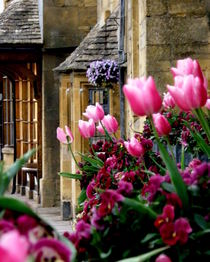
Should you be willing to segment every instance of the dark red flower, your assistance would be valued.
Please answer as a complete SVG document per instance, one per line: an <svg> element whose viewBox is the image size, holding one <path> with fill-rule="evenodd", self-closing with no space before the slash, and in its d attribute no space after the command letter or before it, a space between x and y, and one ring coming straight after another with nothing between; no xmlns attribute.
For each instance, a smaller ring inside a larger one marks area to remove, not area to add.
<svg viewBox="0 0 210 262"><path fill-rule="evenodd" d="M180 243L181 244L185 244L187 242L188 238L188 234L192 232L192 229L187 219L183 218L180 218L176 220L174 225L177 236Z"/></svg>
<svg viewBox="0 0 210 262"><path fill-rule="evenodd" d="M154 227L160 228L163 224L171 222L173 222L175 214L174 213L174 206L170 205L166 205L163 209L163 211L162 215L159 215L155 221L154 225L156 226Z"/></svg>
<svg viewBox="0 0 210 262"><path fill-rule="evenodd" d="M171 246L171 245L175 245L177 243L178 239L178 237L175 231L175 228L174 223L171 222L163 224L160 228L160 234L164 243Z"/></svg>
<svg viewBox="0 0 210 262"><path fill-rule="evenodd" d="M106 190L105 192L101 194L101 203L98 209L97 208L98 215L102 217L107 215L111 213L112 210L116 203L120 202L125 198L122 195L113 190Z"/></svg>

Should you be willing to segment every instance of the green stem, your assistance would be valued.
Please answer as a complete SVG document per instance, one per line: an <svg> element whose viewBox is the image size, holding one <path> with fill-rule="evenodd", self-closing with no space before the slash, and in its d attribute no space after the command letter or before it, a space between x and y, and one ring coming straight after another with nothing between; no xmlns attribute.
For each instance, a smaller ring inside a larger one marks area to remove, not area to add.
<svg viewBox="0 0 210 262"><path fill-rule="evenodd" d="M91 139L89 137L89 145L92 150L94 156L96 156L96 154L91 142Z"/></svg>
<svg viewBox="0 0 210 262"><path fill-rule="evenodd" d="M177 163L172 160L164 146L161 143L153 122L152 116L149 116L149 120L150 120L154 135L156 139L160 152L162 158L165 164L170 176L172 182L174 186L176 191L182 202L183 206L186 210L189 208L189 199L186 186L177 168L176 164Z"/></svg>
<svg viewBox="0 0 210 262"><path fill-rule="evenodd" d="M184 147L184 145L182 145L181 150L181 169L184 170L185 168L185 162L184 164L185 160Z"/></svg>
<svg viewBox="0 0 210 262"><path fill-rule="evenodd" d="M68 148L71 153L72 156L77 167L80 169L80 168L76 159L72 150L71 145L72 144L68 144Z"/></svg>
<svg viewBox="0 0 210 262"><path fill-rule="evenodd" d="M112 138L109 134L107 130L104 125L103 125L101 120L100 119L100 123L104 131L106 138L108 141L112 141Z"/></svg>
<svg viewBox="0 0 210 262"><path fill-rule="evenodd" d="M208 124L206 120L202 109L200 108L193 110L193 112L197 117L201 124L207 136L209 143L210 141L210 129Z"/></svg>
<svg viewBox="0 0 210 262"><path fill-rule="evenodd" d="M164 137L166 141L171 154L172 158L174 161L175 162L176 162L175 157L173 151L173 150L169 141L168 136L164 136Z"/></svg>

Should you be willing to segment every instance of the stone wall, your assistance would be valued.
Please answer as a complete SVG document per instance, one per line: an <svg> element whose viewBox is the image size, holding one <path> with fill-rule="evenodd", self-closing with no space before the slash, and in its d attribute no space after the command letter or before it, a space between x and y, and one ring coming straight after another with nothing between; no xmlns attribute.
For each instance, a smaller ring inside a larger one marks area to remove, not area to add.
<svg viewBox="0 0 210 262"><path fill-rule="evenodd" d="M49 48L74 47L78 46L81 41L84 37L96 23L96 4L97 0L44 0L44 24L43 22L44 30L44 38L45 48Z"/></svg>
<svg viewBox="0 0 210 262"><path fill-rule="evenodd" d="M200 63L205 75L210 83L210 32L209 28L210 20L210 4L208 0L134 0L130 1L126 1L127 5L126 20L128 30L126 35L128 64L127 72L129 77L136 77L136 72L135 67L138 68L138 76L147 75L154 76L158 89L163 93L166 89L166 84L172 84L172 76L170 72L170 67L175 66L176 60L188 57L196 58ZM138 130L143 122L131 114L129 107L126 111L127 117L127 125L132 124L133 128ZM135 47L136 39L139 39L139 45ZM135 13L137 9L139 13L138 17ZM138 67L136 67L137 60L139 63ZM130 134L129 128L126 133ZM137 55L133 57L135 51ZM138 30L133 28L137 26ZM136 24L138 18L138 26Z"/></svg>
<svg viewBox="0 0 210 262"><path fill-rule="evenodd" d="M58 205L60 198L60 178L57 173L60 171L59 144L56 138L56 129L59 125L59 79L58 75L54 75L53 70L56 67L67 57L82 40L95 24L97 19L97 5L96 7L97 0L43 0L43 38L44 40L42 66L42 151L43 155L42 164L42 171L43 177L41 181L41 200L42 206L51 206Z"/></svg>
<svg viewBox="0 0 210 262"><path fill-rule="evenodd" d="M103 24L105 20L116 8L118 6L120 2L120 0L97 0L97 20L99 23L100 21L102 25Z"/></svg>

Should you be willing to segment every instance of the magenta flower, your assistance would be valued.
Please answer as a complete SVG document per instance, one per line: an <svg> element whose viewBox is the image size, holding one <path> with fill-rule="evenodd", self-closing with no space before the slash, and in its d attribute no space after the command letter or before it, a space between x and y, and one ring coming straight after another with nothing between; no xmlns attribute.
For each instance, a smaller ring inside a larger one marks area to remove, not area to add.
<svg viewBox="0 0 210 262"><path fill-rule="evenodd" d="M168 121L164 116L159 113L151 115L153 116L153 118L154 124L158 134L160 136L168 135L171 131L171 127Z"/></svg>
<svg viewBox="0 0 210 262"><path fill-rule="evenodd" d="M74 139L73 135L69 127L67 126L65 126L65 132L62 128L58 127L57 130L57 138L60 142L65 144L72 143Z"/></svg>
<svg viewBox="0 0 210 262"><path fill-rule="evenodd" d="M98 230L104 230L105 226L104 220L103 219L98 213L96 208L94 207L92 210L92 215L90 219L91 223L91 225L97 229Z"/></svg>
<svg viewBox="0 0 210 262"><path fill-rule="evenodd" d="M142 195L147 197L145 198L150 202L152 202L157 192L162 190L160 186L165 180L165 177L162 176L158 174L155 175L150 177L148 184L145 184L142 190Z"/></svg>
<svg viewBox="0 0 210 262"><path fill-rule="evenodd" d="M124 197L120 194L113 190L106 190L105 192L101 194L101 203L98 209L97 210L98 215L102 217L103 217L111 213L112 210L116 203L123 201Z"/></svg>
<svg viewBox="0 0 210 262"><path fill-rule="evenodd" d="M155 262L172 262L170 258L166 255L164 254L159 255L156 259Z"/></svg>
<svg viewBox="0 0 210 262"><path fill-rule="evenodd" d="M79 124L78 125L81 136L85 138L89 138L94 136L95 134L95 124L93 120L94 119L91 119L88 121L79 120Z"/></svg>
<svg viewBox="0 0 210 262"><path fill-rule="evenodd" d="M165 93L164 92L163 104L164 108L168 109L176 107L175 106L175 102L173 98L170 94L169 92Z"/></svg>
<svg viewBox="0 0 210 262"><path fill-rule="evenodd" d="M101 106L97 101L96 106L90 105L86 108L86 112L84 113L82 114L89 119L93 119L94 122L96 122L103 119L104 117L104 111L102 106Z"/></svg>
<svg viewBox="0 0 210 262"><path fill-rule="evenodd" d="M184 111L190 111L194 109L199 108L205 105L207 100L207 90L203 84L200 78L196 76L196 77L192 75L187 75L185 76L177 76L174 78L174 82L175 80L174 86L167 85L168 90L171 95L174 99L175 102L180 109Z"/></svg>
<svg viewBox="0 0 210 262"><path fill-rule="evenodd" d="M81 220L77 223L76 228L77 236L79 240L84 239L90 239L91 235L91 225L87 223L82 220Z"/></svg>
<svg viewBox="0 0 210 262"><path fill-rule="evenodd" d="M124 142L124 144L126 148L130 155L137 157L139 157L143 155L145 151L143 146L142 145L139 141L139 140L134 137L132 137L129 142Z"/></svg>
<svg viewBox="0 0 210 262"><path fill-rule="evenodd" d="M180 218L176 220L174 225L175 227L175 231L177 236L180 243L181 244L185 244L188 240L188 234L192 232L192 229L187 219L183 218Z"/></svg>
<svg viewBox="0 0 210 262"><path fill-rule="evenodd" d="M1 219L0 222L0 236L5 233L11 231L15 229L15 228L14 224L10 222L5 220L6 219Z"/></svg>
<svg viewBox="0 0 210 262"><path fill-rule="evenodd" d="M44 227L39 224L38 223L36 219L27 215L21 215L17 220L17 225L20 232L28 238L31 243L35 243L40 239L48 234L48 233Z"/></svg>
<svg viewBox="0 0 210 262"><path fill-rule="evenodd" d="M171 71L174 77L179 76L183 76L192 75L195 77L201 78L200 79L205 88L207 89L207 81L203 74L203 73L199 64L197 60L193 60L190 58L185 58L187 59L179 60L177 62L177 67L175 68L171 68Z"/></svg>
<svg viewBox="0 0 210 262"><path fill-rule="evenodd" d="M130 195L133 189L133 187L132 183L121 180L120 182L119 180L117 192L121 194L126 196Z"/></svg>
<svg viewBox="0 0 210 262"><path fill-rule="evenodd" d="M110 134L115 133L117 131L118 127L118 123L115 117L109 114L105 116L104 117L102 121L102 123L108 132ZM98 129L99 133L101 129Z"/></svg>
<svg viewBox="0 0 210 262"><path fill-rule="evenodd" d="M0 260L3 262L26 262L28 254L29 244L24 236L21 236L18 231L14 230L12 231L11 231L2 235L0 241Z"/></svg>
<svg viewBox="0 0 210 262"><path fill-rule="evenodd" d="M33 247L32 249L32 253L35 258L35 261L39 262L44 261L58 261L56 260L63 261L71 261L71 257L72 255L70 249L65 245L61 242L55 239L43 238L37 242Z"/></svg>
<svg viewBox="0 0 210 262"><path fill-rule="evenodd" d="M96 194L95 188L96 184L94 180L92 180L88 185L86 190L86 194L89 199L95 198L95 194Z"/></svg>
<svg viewBox="0 0 210 262"><path fill-rule="evenodd" d="M162 101L159 92L157 91L155 83L153 78L151 76L147 79L144 77L137 79L130 79L128 80L128 84L123 86L123 90L124 94L128 101L130 105L132 110L136 115L141 116L150 115L154 113L156 113L160 110L162 103Z"/></svg>

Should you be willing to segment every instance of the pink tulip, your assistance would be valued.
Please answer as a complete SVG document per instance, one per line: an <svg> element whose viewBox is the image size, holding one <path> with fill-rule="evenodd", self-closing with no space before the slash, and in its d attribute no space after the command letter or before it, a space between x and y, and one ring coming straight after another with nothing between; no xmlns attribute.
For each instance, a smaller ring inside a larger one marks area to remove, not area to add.
<svg viewBox="0 0 210 262"><path fill-rule="evenodd" d="M102 106L101 106L97 101L96 106L90 105L86 108L86 112L82 114L89 119L93 119L94 121L95 122L96 122L103 119L104 115L104 111Z"/></svg>
<svg viewBox="0 0 210 262"><path fill-rule="evenodd" d="M208 98L206 102L205 106L209 111L210 109L210 98Z"/></svg>
<svg viewBox="0 0 210 262"><path fill-rule="evenodd" d="M130 140L130 142L124 142L124 144L126 148L130 155L137 157L139 157L143 155L144 153L144 148L140 142L134 137L133 136Z"/></svg>
<svg viewBox="0 0 210 262"><path fill-rule="evenodd" d="M72 143L74 139L73 135L69 127L67 126L65 126L65 132L62 128L58 127L57 130L57 138L60 142L65 144Z"/></svg>
<svg viewBox="0 0 210 262"><path fill-rule="evenodd" d="M160 136L168 135L170 133L171 129L171 127L168 121L164 116L159 113L151 115L153 116L153 118L154 124L158 134Z"/></svg>
<svg viewBox="0 0 210 262"><path fill-rule="evenodd" d="M155 262L171 262L171 259L167 256L164 254L159 255L156 259Z"/></svg>
<svg viewBox="0 0 210 262"><path fill-rule="evenodd" d="M14 230L15 231L11 231L2 235L0 241L0 261L9 262L25 262L27 259L29 244L26 239L26 238L20 235L19 232Z"/></svg>
<svg viewBox="0 0 210 262"><path fill-rule="evenodd" d="M175 106L175 102L173 98L170 94L169 92L165 93L164 92L163 104L164 108L168 109L170 108L174 108Z"/></svg>
<svg viewBox="0 0 210 262"><path fill-rule="evenodd" d="M108 115L104 116L103 121L102 119L102 123L107 130L109 134L114 133L117 131L118 127L118 123L115 117L110 115L109 113Z"/></svg>
<svg viewBox="0 0 210 262"><path fill-rule="evenodd" d="M160 110L162 103L160 95L156 88L156 86L153 78L150 76L147 80L144 76L139 79L130 79L128 80L128 84L123 86L123 90L124 94L128 101L130 105L132 110L136 115L141 116L150 115L154 113L156 113Z"/></svg>
<svg viewBox="0 0 210 262"><path fill-rule="evenodd" d="M179 60L177 62L177 67L175 68L171 68L171 71L174 77L179 76L193 75L195 77L199 77L201 81L204 85L204 86L207 90L207 81L203 74L203 73L199 64L197 60L193 60L190 58L185 58L187 59Z"/></svg>
<svg viewBox="0 0 210 262"><path fill-rule="evenodd" d="M91 119L88 121L79 120L79 124L78 125L81 136L85 138L89 138L94 136L95 134L95 124L93 120L94 119Z"/></svg>
<svg viewBox="0 0 210 262"><path fill-rule="evenodd" d="M100 124L96 127L98 131L99 132L104 135L105 133L103 128L101 124L99 123Z"/></svg>
<svg viewBox="0 0 210 262"><path fill-rule="evenodd" d="M207 98L207 91L203 84L202 83L200 78L199 77L195 77L192 75L189 75L185 76L176 76L174 79L175 83L174 86L167 85L168 90L171 95L174 99L175 102L180 109L184 111L190 111L197 108L204 106L206 102Z"/></svg>

